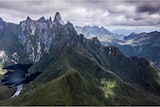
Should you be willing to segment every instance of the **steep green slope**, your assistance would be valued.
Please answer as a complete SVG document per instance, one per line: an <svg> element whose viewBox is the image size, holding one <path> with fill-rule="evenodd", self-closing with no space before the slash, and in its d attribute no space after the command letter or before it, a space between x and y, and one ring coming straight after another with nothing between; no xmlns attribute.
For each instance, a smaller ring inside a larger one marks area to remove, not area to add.
<svg viewBox="0 0 160 107"><path fill-rule="evenodd" d="M129 58L121 55L117 55L111 54L112 55L107 55L109 48L108 49L107 47L105 52L107 61L109 61L109 69L115 73L126 82L127 82L137 87L141 87L142 88L145 90L149 91L153 93L159 94L160 92L160 76L159 74L160 72L151 62L144 58L139 58L134 56ZM111 48L119 51L118 48L113 47L109 47Z"/></svg>
<svg viewBox="0 0 160 107"><path fill-rule="evenodd" d="M113 72L118 76L124 81L134 86L135 87L139 87L144 89L145 90L159 95L160 91L160 71L156 68L154 64L148 60L144 58L135 57L135 56L129 58L124 55L123 54L123 53L119 51L119 49L113 46L105 47L102 46L96 38L95 38L87 44L86 45L87 48L89 53L97 60L97 62L105 68Z"/></svg>
<svg viewBox="0 0 160 107"><path fill-rule="evenodd" d="M16 88L14 87L10 88L6 86L5 86L0 82L0 102L10 98L13 94ZM3 74L0 74L0 80L3 78ZM2 71L2 73L4 72L6 71Z"/></svg>
<svg viewBox="0 0 160 107"><path fill-rule="evenodd" d="M50 82L43 87L30 93L28 94L30 95L20 97L18 100L18 102L14 102L11 104L20 105L95 105L93 104L99 105L100 103L92 94L88 94L92 92L90 92L91 86L87 86L90 84L87 84L85 80L78 72L74 71L70 71L70 72L62 76L57 79ZM84 99L85 98L87 99Z"/></svg>
<svg viewBox="0 0 160 107"><path fill-rule="evenodd" d="M5 58L3 58L4 62L4 65L10 65L15 63L13 62L19 61L19 63L24 63L24 60L25 58L23 54L24 54L22 50L23 49L21 44L19 42L17 36L17 31L18 25L16 24L11 23L7 23L7 27L5 27L5 28L0 36L1 36L0 39L0 51L3 51L5 56Z"/></svg>
<svg viewBox="0 0 160 107"><path fill-rule="evenodd" d="M9 101L7 101L7 105L150 105L154 105L159 104L159 97L151 94L139 89L133 87L125 83L113 73L109 71L104 68L98 63L94 57L87 55L86 51L80 51L74 48L69 48L65 53L57 55L56 58L50 56L50 61L46 62L47 58L43 59L32 67L31 72L35 71L37 69L41 69L40 65L44 62L47 64L42 72L42 74L27 86L25 88L20 96Z"/></svg>

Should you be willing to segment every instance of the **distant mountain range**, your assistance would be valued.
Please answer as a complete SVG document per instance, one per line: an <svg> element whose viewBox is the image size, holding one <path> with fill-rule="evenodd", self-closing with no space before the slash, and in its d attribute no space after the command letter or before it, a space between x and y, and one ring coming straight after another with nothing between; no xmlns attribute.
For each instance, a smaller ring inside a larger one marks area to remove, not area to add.
<svg viewBox="0 0 160 107"><path fill-rule="evenodd" d="M86 39L84 35L76 32L73 25L69 22L65 23L61 20L61 16L59 12L56 12L54 19L46 19L43 17L38 20L33 20L29 17L25 20L18 24L7 23L2 20L0 25L1 30L0 39L0 53L2 68L3 66L12 65L18 63L24 64L29 63L33 64L26 75L29 76L37 72L41 72L34 80L25 85L20 95L13 98L9 98L15 93L15 87L7 88L4 83L0 83L0 105L19 105L23 106L30 105L34 106L37 105L41 106L56 105L129 105L160 105L160 72L153 63L145 58L133 57L126 57L116 46L105 46L101 44L97 37L93 37L92 39ZM115 35L103 28L94 27L90 29L102 29L102 32L95 31L91 34L103 34L107 37L106 33ZM14 73L9 73L8 78L11 80L16 81L17 78L10 79ZM133 36L125 37L126 40L133 39ZM5 75L1 75L0 78L4 78ZM108 37L113 41L112 38Z"/></svg>
<svg viewBox="0 0 160 107"><path fill-rule="evenodd" d="M86 38L98 37L102 44L106 46L115 46L119 48L125 55L129 57L130 56L136 56L148 58L150 60L156 65L160 68L160 56L159 52L160 46L160 32L156 31L148 33L145 33L145 32L137 34L138 33L132 33L128 36L121 35L113 33L112 33L106 29L102 27L101 28L97 26L87 26L83 27L75 27L78 33L80 33L84 34Z"/></svg>
<svg viewBox="0 0 160 107"><path fill-rule="evenodd" d="M110 42L114 39L121 39L119 40L123 39L123 38L125 35L113 33L103 27L95 26L86 26L82 27L78 26L75 26L75 30L80 34L84 34L85 37L89 39L93 38L93 37L97 36L100 41L103 41Z"/></svg>
<svg viewBox="0 0 160 107"><path fill-rule="evenodd" d="M124 39L125 41L118 42L117 48L118 46L119 48L125 55L130 56L136 56L148 58L150 60L156 65L160 68L160 52L159 54L160 46L160 32L156 31L148 33L141 33L139 34L133 33L126 37L124 37Z"/></svg>
<svg viewBox="0 0 160 107"><path fill-rule="evenodd" d="M142 27L137 27L139 28L134 28L130 29L132 28L129 29L125 28L127 29L124 28L123 30L123 28L112 30L112 32L125 35L126 36L130 35L132 32L139 33L145 32L148 33L154 31L159 31L159 29L155 27L156 28L152 27L154 28L150 27L152 28Z"/></svg>

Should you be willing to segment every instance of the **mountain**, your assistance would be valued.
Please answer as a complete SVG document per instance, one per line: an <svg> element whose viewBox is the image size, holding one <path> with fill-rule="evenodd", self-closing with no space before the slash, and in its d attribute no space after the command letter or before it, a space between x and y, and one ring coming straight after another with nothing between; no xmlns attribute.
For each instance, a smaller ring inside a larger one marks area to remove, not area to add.
<svg viewBox="0 0 160 107"><path fill-rule="evenodd" d="M1 100L0 105L30 105L34 106L37 105L41 106L48 105L160 105L160 77L159 75L160 71L148 60L144 58L132 57L127 57L117 48L113 46L108 46L108 47L101 45L101 44L97 37L90 39L86 39L82 33L78 35L71 22L67 22L65 25L61 19L60 13L57 12L53 21L49 19L50 20L45 20L44 18L40 18L40 20L34 21L29 17L18 25L14 25L16 28L16 35L14 35L17 41L17 46L22 49L21 54L18 54L18 50L15 49L19 58L16 63L33 63L32 67L28 71L27 75L31 75L37 72L42 72L34 80L25 85L20 95L13 98L9 98L15 93L15 87L7 88L2 84L0 84L2 90L0 90L0 98ZM5 49L9 51L9 50L6 45Z"/></svg>
<svg viewBox="0 0 160 107"><path fill-rule="evenodd" d="M89 39L93 38L94 37L98 37L99 40L103 42L105 41L106 42L110 42L114 39L121 39L119 40L123 39L124 35L120 35L120 34L113 33L103 27L95 26L86 26L82 27L78 26L75 26L75 30L79 33L77 34L84 34L85 37Z"/></svg>
<svg viewBox="0 0 160 107"><path fill-rule="evenodd" d="M156 28L152 27L154 28L148 27L137 27L139 28L126 29L128 28L123 28L112 30L112 32L125 35L126 36L130 35L132 32L139 33L145 32L148 33L154 31L159 31L159 28Z"/></svg>
<svg viewBox="0 0 160 107"><path fill-rule="evenodd" d="M3 57L1 57L1 58L5 64L5 61L7 64L24 63L32 63L37 61L46 53L48 53L51 47L51 44L57 45L53 42L57 39L56 29L57 30L61 29L61 27L65 27L61 25L63 23L60 16L59 15L57 12L54 20L53 22L51 18L46 20L44 19L46 18L42 17L38 20L33 20L29 17L24 21L20 22L20 25L10 24L4 29L3 28L3 33L1 39L0 38L1 44L0 49ZM70 25L69 21L65 26L66 27L69 27ZM7 40L9 41L4 41Z"/></svg>
<svg viewBox="0 0 160 107"><path fill-rule="evenodd" d="M129 36L127 35L131 34L131 32L141 33L141 32L145 31L149 31L151 29L146 29L142 28L144 29L140 28L135 29L137 28L133 29L116 29L112 31L119 34L122 34L126 36Z"/></svg>
<svg viewBox="0 0 160 107"><path fill-rule="evenodd" d="M126 41L122 41L118 43L120 45L117 45L122 52L126 55L129 56L134 56L132 55L136 56L148 58L150 60L158 67L160 67L160 62L159 64L160 58L159 50L160 48L160 32L156 31L148 33L139 33L141 34L132 33L128 36L124 37L124 40Z"/></svg>
<svg viewBox="0 0 160 107"><path fill-rule="evenodd" d="M119 48L125 55L129 57L130 56L135 56L144 57L150 60L159 68L160 68L160 64L159 62L160 60L158 52L159 46L159 35L160 35L158 31L156 31L148 33L143 32L144 33L132 33L128 36L125 36L120 34L112 33L108 30L103 27L93 26L86 26L82 27L78 26L75 26L76 31L80 34L84 34L85 37L89 39L90 39L93 37L98 37L102 44L106 46L115 46ZM114 32L121 33L128 32L129 34L129 30L116 30ZM137 29L133 29L137 31L135 32L139 32L141 31ZM142 29L140 30L142 31ZM131 33L131 30L130 31Z"/></svg>

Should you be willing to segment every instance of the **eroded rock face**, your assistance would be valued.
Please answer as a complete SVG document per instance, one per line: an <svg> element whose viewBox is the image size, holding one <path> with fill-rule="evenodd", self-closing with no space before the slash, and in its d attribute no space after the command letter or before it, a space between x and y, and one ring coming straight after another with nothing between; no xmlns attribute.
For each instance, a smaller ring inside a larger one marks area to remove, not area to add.
<svg viewBox="0 0 160 107"><path fill-rule="evenodd" d="M10 41L13 42L12 44L18 43L14 46L14 44L11 49L10 45L9 44L7 48L6 46L6 50L1 50L0 48L0 51L3 51L3 54L5 53L5 56L3 55L1 57L4 62L7 62L7 65L15 64L20 63L32 63L40 60L41 57L45 54L52 51L57 50L64 50L71 46L78 45L85 42L86 40L82 34L80 35L78 35L74 28L72 23L68 22L65 25L64 23L59 12L56 12L54 19L52 21L52 18L46 19L43 17L42 17L38 20L33 20L29 17L27 17L27 19L23 21L19 24L15 26L13 26L15 30L8 34L8 33L4 36L12 34L11 37L15 37L13 39L15 38L15 40L12 40L9 36L6 40L11 39ZM93 38L93 45L102 50L102 47L98 39L99 38ZM10 25L5 24L5 26L11 27L10 26ZM8 31L5 32L11 31L7 27ZM15 48L14 51L12 48Z"/></svg>
<svg viewBox="0 0 160 107"><path fill-rule="evenodd" d="M33 62L34 61L38 61L42 55L43 53L47 53L48 52L50 47L54 40L55 36L55 31L54 31L52 22L49 20L45 20L43 17L38 20L39 21L34 21L27 18L28 19L20 23L18 31L19 32L18 37L21 44L23 45L24 49L24 50L28 56L28 59Z"/></svg>
<svg viewBox="0 0 160 107"><path fill-rule="evenodd" d="M0 52L0 58L2 61L3 62L7 60L7 58L6 54L2 49Z"/></svg>
<svg viewBox="0 0 160 107"><path fill-rule="evenodd" d="M62 44L63 46L63 43L60 44L59 42L60 38L63 38L64 41L62 42L67 42L66 45L69 46L69 45L74 43L72 39L69 38L73 38L78 39L75 35L77 35L76 31L74 29L73 25L69 22L68 21L65 25L62 20L59 12L56 12L56 14L54 20L52 21L51 17L48 19L47 20L43 17L42 17L38 20L37 21L33 20L29 17L24 21L20 22L18 29L18 39L21 44L22 44L23 50L27 57L26 59L32 62L38 61L43 55L44 54L49 52L51 48L51 47L55 47ZM73 37L74 36L76 37Z"/></svg>
<svg viewBox="0 0 160 107"><path fill-rule="evenodd" d="M12 52L10 52L9 48L11 47L7 47L8 53L4 49L5 57L6 59L7 57L7 63L10 62L8 65L20 63L32 63L40 60L41 57L45 54L51 52L55 50L66 50L68 47L77 45L79 46L84 43L85 44L87 45L87 42L85 43L86 39L85 40L84 35L78 35L74 28L72 23L68 22L65 25L63 22L59 12L56 12L54 19L53 21L51 17L48 19L44 19L46 18L42 17L38 20L33 20L29 17L27 17L27 19L21 22L16 27L14 32L11 32L15 39L10 41L14 43L18 43L12 48L16 47L14 51ZM103 47L99 41L96 37L92 39L92 45L96 47L95 50L96 51L100 51L96 49L100 49L102 51L103 51L102 47Z"/></svg>
<svg viewBox="0 0 160 107"><path fill-rule="evenodd" d="M64 24L64 22L62 20L61 16L59 12L56 12L54 20L55 23Z"/></svg>

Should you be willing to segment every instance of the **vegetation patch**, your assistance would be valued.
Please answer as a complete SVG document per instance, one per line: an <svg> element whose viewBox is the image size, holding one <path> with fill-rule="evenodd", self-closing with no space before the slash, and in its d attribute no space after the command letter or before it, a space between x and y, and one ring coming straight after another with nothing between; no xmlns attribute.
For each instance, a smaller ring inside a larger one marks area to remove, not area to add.
<svg viewBox="0 0 160 107"><path fill-rule="evenodd" d="M6 72L3 68L2 70L3 66L2 59L0 59L0 75L2 75L6 73Z"/></svg>
<svg viewBox="0 0 160 107"><path fill-rule="evenodd" d="M116 86L116 81L112 80L110 80L102 79L101 82L101 86L102 84L101 88L104 92L105 99L106 97L107 99L111 97L115 97L116 96L113 90Z"/></svg>

